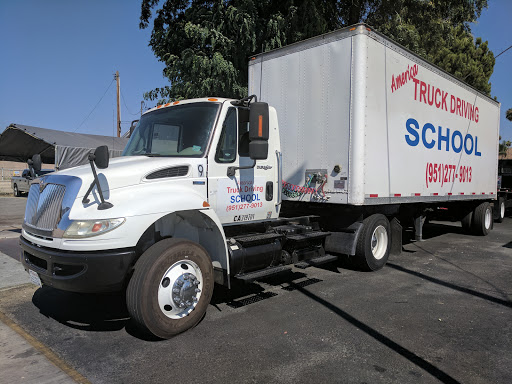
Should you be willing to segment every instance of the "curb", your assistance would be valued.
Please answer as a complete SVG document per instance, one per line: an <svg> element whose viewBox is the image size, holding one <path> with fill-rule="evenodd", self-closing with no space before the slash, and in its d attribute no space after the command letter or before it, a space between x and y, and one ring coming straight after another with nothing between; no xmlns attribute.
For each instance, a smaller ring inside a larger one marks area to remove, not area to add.
<svg viewBox="0 0 512 384"><path fill-rule="evenodd" d="M0 310L0 321L23 338L34 348L53 364L77 383L82 384L91 384L89 380L88 380L63 360L50 349L34 337L29 334L21 327L3 313Z"/></svg>

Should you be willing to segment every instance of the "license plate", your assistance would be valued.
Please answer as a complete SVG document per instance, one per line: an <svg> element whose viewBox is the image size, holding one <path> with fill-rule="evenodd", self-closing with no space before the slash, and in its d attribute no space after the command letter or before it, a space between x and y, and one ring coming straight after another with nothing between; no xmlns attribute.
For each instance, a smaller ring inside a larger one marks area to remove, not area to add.
<svg viewBox="0 0 512 384"><path fill-rule="evenodd" d="M30 270L28 270L31 283L32 283L37 286L42 287L42 284L40 279L38 275L35 271L28 269Z"/></svg>

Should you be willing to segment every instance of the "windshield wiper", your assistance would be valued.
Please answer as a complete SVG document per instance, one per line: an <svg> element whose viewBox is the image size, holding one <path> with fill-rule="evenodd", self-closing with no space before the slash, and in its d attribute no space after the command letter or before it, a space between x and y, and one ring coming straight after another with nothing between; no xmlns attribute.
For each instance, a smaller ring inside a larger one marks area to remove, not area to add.
<svg viewBox="0 0 512 384"><path fill-rule="evenodd" d="M161 157L165 156L158 153L142 153L144 154L140 154L144 156L155 157Z"/></svg>

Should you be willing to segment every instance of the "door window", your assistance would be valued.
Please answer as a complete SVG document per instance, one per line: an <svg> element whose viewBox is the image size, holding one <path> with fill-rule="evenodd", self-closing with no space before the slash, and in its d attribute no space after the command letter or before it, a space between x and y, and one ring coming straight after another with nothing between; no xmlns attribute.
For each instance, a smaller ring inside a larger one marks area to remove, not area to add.
<svg viewBox="0 0 512 384"><path fill-rule="evenodd" d="M222 130L221 136L218 144L215 158L216 162L221 163L230 163L234 162L236 158L237 144L237 114L235 108L230 108L227 114L223 125Z"/></svg>

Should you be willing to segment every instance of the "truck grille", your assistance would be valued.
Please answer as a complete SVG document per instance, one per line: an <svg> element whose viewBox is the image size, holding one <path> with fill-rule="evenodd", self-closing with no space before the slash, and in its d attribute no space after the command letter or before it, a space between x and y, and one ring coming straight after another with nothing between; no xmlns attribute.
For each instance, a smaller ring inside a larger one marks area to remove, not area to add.
<svg viewBox="0 0 512 384"><path fill-rule="evenodd" d="M47 184L43 191L40 192L40 184L33 184L30 189L25 214L25 224L31 227L42 230L51 231L55 229L61 218L62 212L62 203L66 189L65 185L53 184Z"/></svg>

